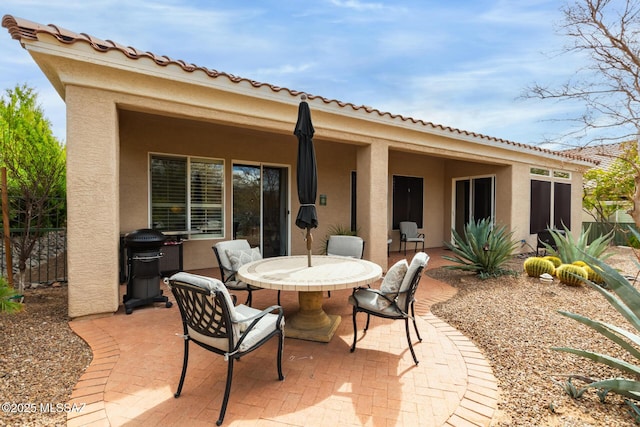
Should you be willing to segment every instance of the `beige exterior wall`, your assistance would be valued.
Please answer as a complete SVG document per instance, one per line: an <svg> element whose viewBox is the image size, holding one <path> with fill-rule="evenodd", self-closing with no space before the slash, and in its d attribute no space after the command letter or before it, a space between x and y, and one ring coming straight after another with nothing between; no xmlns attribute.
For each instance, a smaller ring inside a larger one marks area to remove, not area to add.
<svg viewBox="0 0 640 427"><path fill-rule="evenodd" d="M120 179L121 217L120 232L125 233L136 229L149 227L149 153L191 156L221 159L225 164L225 239L231 239L232 221L232 165L238 163L275 165L289 167L290 223L290 254L306 254L304 238L305 231L297 228L294 223L299 206L295 181L296 168L297 140L294 135L263 134L213 124L127 111L120 111L120 134L122 163L120 169ZM312 232L314 239L313 252L319 254L324 250L323 243L328 230L332 225L350 226L351 171L356 169L356 146L314 140L318 165L318 195L323 194L327 196L327 206L317 206L320 226ZM184 268L188 270L206 268L216 265L212 247L219 239L200 239L195 235L183 244L184 258Z"/></svg>
<svg viewBox="0 0 640 427"><path fill-rule="evenodd" d="M387 199L387 210L389 218L388 225L389 233L393 241L391 250L399 250L400 240L399 229L391 230L393 218L393 203L392 184L394 175L417 177L423 178L423 228L419 231L425 234L425 247L442 247L443 236L445 197L444 190L444 175L446 159L421 154L398 151L392 151L390 154L388 184L390 190Z"/></svg>
<svg viewBox="0 0 640 427"><path fill-rule="evenodd" d="M513 208L510 213L511 230L514 231L514 237L519 240L524 239L527 243L519 248L525 252L530 250L536 247L537 235L531 235L529 231L530 217L531 179L529 171L532 165L528 164L518 164L513 166L511 179L512 183L510 197L513 202L512 204Z"/></svg>
<svg viewBox="0 0 640 427"><path fill-rule="evenodd" d="M67 114L72 117L67 126L67 213L68 281L69 315L73 317L114 312L118 309L119 299L118 277L119 181L118 118L113 98L108 92L68 86L66 94Z"/></svg>
<svg viewBox="0 0 640 427"><path fill-rule="evenodd" d="M73 317L116 312L120 303L118 264L120 233L149 226L149 152L219 158L225 161L225 239L231 238L231 168L234 162L262 163L290 168L290 254L304 254L305 243L294 222L298 206L295 184L297 141L292 134L301 94L222 75L213 77L200 69L190 72L175 64L161 66L148 57L132 59L116 49L101 51L84 42L64 43L44 32L20 39L67 105L69 315ZM516 238L535 243L529 234L530 166L549 167L572 172L572 224L580 224L581 172L592 165L521 145L333 101L313 97L309 102L316 131L314 140L318 164L318 194L327 196L327 206L318 206L320 226L314 233L314 253L322 253L322 242L330 225L350 225L351 171L357 171L357 223L366 244L365 256L386 269L387 234L394 238L393 251L398 249L399 237L397 230L392 230L392 175L420 176L424 178L424 229L427 247L437 247L450 238L452 183L453 178L492 174L496 176L496 220L513 229ZM185 270L215 266L211 247L215 240L194 238L184 244Z"/></svg>
<svg viewBox="0 0 640 427"><path fill-rule="evenodd" d="M387 237L388 233L387 202L388 148L386 144L378 143L362 147L358 150L357 163L358 168L357 189L357 222L364 240L369 243L365 245L365 257L381 266L385 272L387 268Z"/></svg>

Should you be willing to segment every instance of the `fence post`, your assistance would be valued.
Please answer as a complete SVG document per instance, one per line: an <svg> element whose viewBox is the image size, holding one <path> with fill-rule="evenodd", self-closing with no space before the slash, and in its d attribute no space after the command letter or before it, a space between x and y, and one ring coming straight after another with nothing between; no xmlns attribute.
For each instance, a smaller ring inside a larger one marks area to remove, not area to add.
<svg viewBox="0 0 640 427"><path fill-rule="evenodd" d="M7 279L10 287L13 287L13 270L12 263L11 244L10 235L9 212L7 182L7 172L6 167L1 167L1 181L2 203L2 210L5 252L7 271Z"/></svg>

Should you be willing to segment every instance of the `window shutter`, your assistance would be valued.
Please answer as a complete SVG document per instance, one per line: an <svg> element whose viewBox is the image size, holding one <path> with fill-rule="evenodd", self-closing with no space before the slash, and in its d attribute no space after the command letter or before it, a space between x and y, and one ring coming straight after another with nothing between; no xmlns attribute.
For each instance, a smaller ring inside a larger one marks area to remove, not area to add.
<svg viewBox="0 0 640 427"><path fill-rule="evenodd" d="M535 234L548 228L550 225L551 193L551 182L536 180L531 180L530 211L530 233Z"/></svg>

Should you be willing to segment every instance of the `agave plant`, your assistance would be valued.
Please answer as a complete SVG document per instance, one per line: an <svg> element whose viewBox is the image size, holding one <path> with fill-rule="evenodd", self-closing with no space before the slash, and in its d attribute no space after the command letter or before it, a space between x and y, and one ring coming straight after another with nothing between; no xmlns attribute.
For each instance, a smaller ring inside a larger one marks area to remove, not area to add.
<svg viewBox="0 0 640 427"><path fill-rule="evenodd" d="M603 254L610 244L614 236L613 231L600 236L588 245L590 226L585 230L583 230L577 240L574 239L571 233L566 226L563 226L564 230L564 234L552 229L548 229L556 245L557 249L555 249L548 244L544 244L547 251L556 255L561 259L563 263L570 264L578 261L582 261L585 253L595 258L602 259L608 258L612 254Z"/></svg>
<svg viewBox="0 0 640 427"><path fill-rule="evenodd" d="M443 242L455 255L442 257L456 264L444 267L448 269L456 269L474 272L482 278L492 277L516 273L511 270L503 268L504 263L510 259L518 243L512 239L513 232L507 232L506 226L494 226L489 217L476 222L471 221L464 226L464 237L452 229L454 243Z"/></svg>
<svg viewBox="0 0 640 427"><path fill-rule="evenodd" d="M583 252L583 258L592 268L596 267L600 269L599 273L606 283L606 289L588 280L583 279L585 283L600 293L629 323L635 332L631 332L616 325L591 319L580 315L565 311L559 311L560 314L575 320L593 329L622 348L636 360L640 361L640 303L640 293L617 271L592 255ZM640 381L636 380L640 375L640 365L601 353L566 347L552 347L553 350L571 353L617 369L635 379L623 378L612 378L590 383L586 387L608 390L631 399L640 400ZM637 231L632 230L636 236L640 237Z"/></svg>

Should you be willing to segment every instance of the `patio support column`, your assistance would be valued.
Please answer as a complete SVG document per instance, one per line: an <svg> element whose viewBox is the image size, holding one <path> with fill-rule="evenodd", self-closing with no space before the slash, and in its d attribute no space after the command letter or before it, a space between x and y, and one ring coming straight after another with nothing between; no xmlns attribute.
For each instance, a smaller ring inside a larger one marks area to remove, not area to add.
<svg viewBox="0 0 640 427"><path fill-rule="evenodd" d="M377 140L375 143L359 148L357 154L357 225L365 242L365 258L379 264L386 272L387 268L387 244L388 222L387 216L388 208L388 144Z"/></svg>
<svg viewBox="0 0 640 427"><path fill-rule="evenodd" d="M73 318L117 311L119 303L119 277L118 273L119 235L119 178L118 163L119 153L118 120L115 102L109 93L103 91L67 85L65 97L67 112L67 205L68 288L69 316Z"/></svg>

